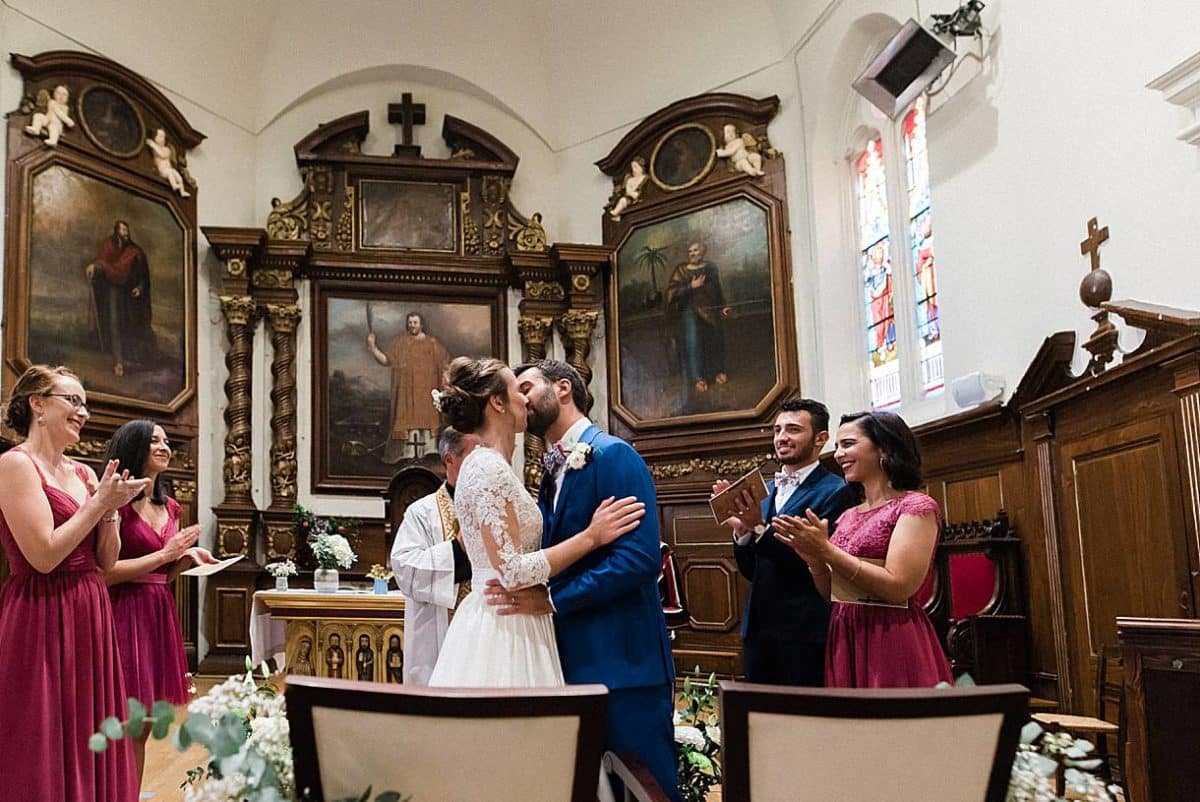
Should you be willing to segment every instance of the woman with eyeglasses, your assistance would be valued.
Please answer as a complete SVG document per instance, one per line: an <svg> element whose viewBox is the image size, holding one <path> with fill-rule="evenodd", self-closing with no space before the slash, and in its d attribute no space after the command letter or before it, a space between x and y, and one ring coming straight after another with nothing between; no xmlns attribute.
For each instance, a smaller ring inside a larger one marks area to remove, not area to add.
<svg viewBox="0 0 1200 802"><path fill-rule="evenodd" d="M100 755L88 751L88 740L107 716L127 717L127 706L110 601L102 573L115 563L120 549L118 510L150 485L149 479L136 479L114 461L108 462L100 478L90 468L67 457L64 450L77 442L89 417L85 391L77 377L68 368L33 365L15 382L3 413L3 423L26 439L0 457L0 540L12 574L0 592L0 789L28 800L134 800L138 795L132 747L125 741L116 742Z"/></svg>
<svg viewBox="0 0 1200 802"><path fill-rule="evenodd" d="M182 571L196 564L217 562L207 550L194 545L200 534L199 524L180 529L181 506L165 492L163 473L170 465L172 453L165 430L151 420L137 419L120 426L110 441L106 458L128 467L131 475L151 481L150 488L119 509L120 553L115 563L106 571L113 608L124 679L128 694L149 709L155 701L165 700L177 705L189 700L189 682L181 628L169 583ZM139 779L144 769L145 747L149 728L133 735L135 759Z"/></svg>

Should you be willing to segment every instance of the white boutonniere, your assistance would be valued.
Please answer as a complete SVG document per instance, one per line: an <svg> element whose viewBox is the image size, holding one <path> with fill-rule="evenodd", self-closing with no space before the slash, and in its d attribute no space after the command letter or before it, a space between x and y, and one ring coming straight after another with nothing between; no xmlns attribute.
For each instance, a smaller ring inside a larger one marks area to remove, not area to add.
<svg viewBox="0 0 1200 802"><path fill-rule="evenodd" d="M567 455L565 463L566 470L578 470L584 467L590 460L592 456L593 448L590 444L581 441L576 443L572 449Z"/></svg>

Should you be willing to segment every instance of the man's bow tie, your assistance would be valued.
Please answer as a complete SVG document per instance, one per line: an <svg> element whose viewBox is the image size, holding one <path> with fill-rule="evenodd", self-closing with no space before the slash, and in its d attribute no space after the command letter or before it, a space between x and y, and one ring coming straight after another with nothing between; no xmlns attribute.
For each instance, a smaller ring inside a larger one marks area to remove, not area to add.
<svg viewBox="0 0 1200 802"><path fill-rule="evenodd" d="M787 488L797 488L800 484L800 476L799 472L786 473L778 471L775 475L775 485L777 490L781 490Z"/></svg>
<svg viewBox="0 0 1200 802"><path fill-rule="evenodd" d="M549 449L544 453L542 458L544 467L547 473L552 476L556 474L566 462L566 455L557 444Z"/></svg>

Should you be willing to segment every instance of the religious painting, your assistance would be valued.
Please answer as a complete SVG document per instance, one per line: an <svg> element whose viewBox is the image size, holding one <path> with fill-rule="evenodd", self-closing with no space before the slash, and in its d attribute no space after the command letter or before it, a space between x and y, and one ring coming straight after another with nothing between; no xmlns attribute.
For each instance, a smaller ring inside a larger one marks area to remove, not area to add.
<svg viewBox="0 0 1200 802"><path fill-rule="evenodd" d="M453 253L457 251L457 234L456 215L458 188L450 184L381 180L364 180L359 183L361 226L361 247L366 249L415 250Z"/></svg>
<svg viewBox="0 0 1200 802"><path fill-rule="evenodd" d="M402 625L386 625L382 630L384 648L382 677L384 682L392 684L403 684L404 650L403 644L404 636Z"/></svg>
<svg viewBox="0 0 1200 802"><path fill-rule="evenodd" d="M84 90L79 102L81 123L85 133L98 147L112 155L124 158L132 157L142 149L146 136L144 125L134 106L119 92L109 87L93 86Z"/></svg>
<svg viewBox="0 0 1200 802"><path fill-rule="evenodd" d="M755 408L777 384L779 373L776 356L776 300L772 281L771 216L768 207L745 194L673 215L631 230L616 251L614 272L619 407L643 423L661 423L690 416L734 413Z"/></svg>
<svg viewBox="0 0 1200 802"><path fill-rule="evenodd" d="M714 136L706 126L696 123L689 123L678 127L667 133L656 145L651 156L651 176L655 183L664 190L673 191L690 187L702 180L712 169L716 156L716 142Z"/></svg>
<svg viewBox="0 0 1200 802"><path fill-rule="evenodd" d="M32 176L28 253L26 356L31 362L69 365L92 394L105 394L127 403L164 410L187 388L191 297L191 241L173 208L162 200L101 179L63 163L52 162Z"/></svg>
<svg viewBox="0 0 1200 802"><path fill-rule="evenodd" d="M490 289L454 295L431 294L430 288L388 292L341 285L318 286L315 340L320 354L314 364L314 381L318 392L314 488L375 495L387 487L389 478L402 467L435 451L435 436L440 426L439 414L433 405L432 390L441 386L445 367L456 356L503 356L503 289Z"/></svg>

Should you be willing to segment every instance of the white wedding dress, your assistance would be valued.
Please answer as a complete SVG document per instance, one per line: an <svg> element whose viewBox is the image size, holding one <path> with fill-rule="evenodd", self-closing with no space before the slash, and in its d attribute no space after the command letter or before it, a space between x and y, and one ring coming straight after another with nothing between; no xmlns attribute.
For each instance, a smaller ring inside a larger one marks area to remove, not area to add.
<svg viewBox="0 0 1200 802"><path fill-rule="evenodd" d="M488 604L484 595L486 581L495 578L510 590L545 583L549 577L550 564L541 551L542 515L535 501L522 485L510 464L495 450L479 445L463 461L455 491L454 504L463 540L472 567L471 592L455 610L428 685L450 687L558 687L564 684L551 615L496 615L499 608Z"/></svg>

